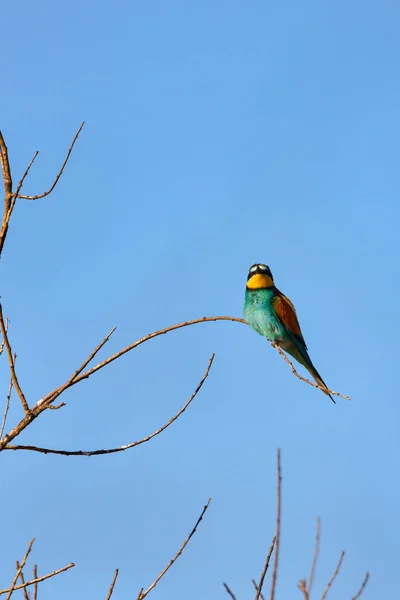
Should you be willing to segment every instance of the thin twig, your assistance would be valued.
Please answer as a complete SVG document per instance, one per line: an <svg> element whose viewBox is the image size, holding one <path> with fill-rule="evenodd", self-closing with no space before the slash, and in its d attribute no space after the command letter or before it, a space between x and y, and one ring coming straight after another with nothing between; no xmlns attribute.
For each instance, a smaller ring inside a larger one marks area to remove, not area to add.
<svg viewBox="0 0 400 600"><path fill-rule="evenodd" d="M0 439L2 438L4 429L6 422L10 404L11 396L13 385L13 379L11 374L10 379L10 381L6 399L6 403L2 421L0 429ZM16 354L14 354L14 365L16 358Z"/></svg>
<svg viewBox="0 0 400 600"><path fill-rule="evenodd" d="M24 600L30 600L30 597L26 587L24 587L23 590ZM21 583L25 586L25 579L24 576L23 572L21 569L20 574ZM16 561L16 569L19 570L20 566L19 561Z"/></svg>
<svg viewBox="0 0 400 600"><path fill-rule="evenodd" d="M4 189L4 207L0 232L0 257L2 252L8 229L8 225L10 217L10 209L13 197L12 190L12 179L10 166L8 156L8 150L1 132L0 130L0 156Z"/></svg>
<svg viewBox="0 0 400 600"><path fill-rule="evenodd" d="M255 600L258 600L263 598L262 594L262 590L264 582L265 577L268 569L270 560L275 544L277 537L278 536L274 536L266 559L262 574L261 575L260 581L258 586L256 586L256 593Z"/></svg>
<svg viewBox="0 0 400 600"><path fill-rule="evenodd" d="M10 192L5 192L4 210L0 235L0 256L3 249L11 216L15 206L17 197L28 174L30 169L39 153L36 151L18 184L16 191L13 194L10 188ZM4 186L6 189L6 184L4 170L3 171ZM1 156L4 157L4 148L1 148ZM11 172L9 172L9 180L11 183ZM7 163L9 169L8 159L7 155Z"/></svg>
<svg viewBox="0 0 400 600"><path fill-rule="evenodd" d="M364 579L362 584L359 590L356 595L351 599L353 600L358 600L358 599L364 591L369 579L370 574L367 572Z"/></svg>
<svg viewBox="0 0 400 600"><path fill-rule="evenodd" d="M82 364L77 371L74 372L67 382L37 402L32 408L13 430L2 439L0 441L0 451L3 450L7 443L13 439L18 435L35 419L46 409L50 408L51 403L63 393L73 382L75 377L77 377L109 339L116 328L114 327L101 342L91 353L87 359ZM62 403L56 408L61 408Z"/></svg>
<svg viewBox="0 0 400 600"><path fill-rule="evenodd" d="M317 522L317 526L315 543L314 552L311 569L308 583L307 592L308 596L310 596L314 580L317 562L318 560L320 545L320 541L321 527L320 520L318 517Z"/></svg>
<svg viewBox="0 0 400 600"><path fill-rule="evenodd" d="M37 599L38 582L36 581L35 581L34 586L34 600L38 600ZM33 576L34 580L37 580L38 576L37 575L37 565L35 564L33 568Z"/></svg>
<svg viewBox="0 0 400 600"><path fill-rule="evenodd" d="M65 159L60 170L59 171L53 183L49 189L44 193L32 196L24 195L20 195L18 192L18 198L28 200L35 200L43 198L50 194L54 189L58 182L61 176L68 161L74 146L83 127L86 122L82 122L70 146Z"/></svg>
<svg viewBox="0 0 400 600"><path fill-rule="evenodd" d="M299 590L303 593L304 599L305 600L309 600L309 594L307 588L307 583L305 579L301 580L300 579L298 586Z"/></svg>
<svg viewBox="0 0 400 600"><path fill-rule="evenodd" d="M338 562L337 566L323 593L320 600L325 600L326 597L330 589L340 570L345 554L344 550L342 552Z"/></svg>
<svg viewBox="0 0 400 600"><path fill-rule="evenodd" d="M281 483L282 479L281 474L281 469L280 450L278 447L277 454L277 508L276 531L275 551L274 560L274 566L271 585L270 600L274 600L277 580L278 566L279 559L280 541L281 515Z"/></svg>
<svg viewBox="0 0 400 600"><path fill-rule="evenodd" d="M200 515L194 527L187 538L182 545L180 549L176 554L170 561L168 565L164 568L151 585L143 593L143 588L139 593L136 600L143 600L148 594L157 584L170 568L181 554L192 537L195 533L204 515L208 508L212 498L209 498Z"/></svg>
<svg viewBox="0 0 400 600"><path fill-rule="evenodd" d="M5 323L2 310L2 306L0 302L0 327L7 352L10 370L15 388L17 392L24 410L25 414L28 414L30 410L24 394L19 384L18 379L16 374L14 360L12 350L8 339L8 335L7 331L5 327Z"/></svg>
<svg viewBox="0 0 400 600"><path fill-rule="evenodd" d="M8 593L6 600L10 600L12 595L15 590L20 588L22 586L16 586L16 583L25 565L27 559L31 551L34 541L34 537L29 544L28 548L17 570L11 585L9 589L5 590L0 590L0 594Z"/></svg>
<svg viewBox="0 0 400 600"><path fill-rule="evenodd" d="M21 196L19 196L19 193L24 183L24 182L28 175L31 168L39 153L39 151L36 151L19 182L15 191L13 194L12 203L10 207L9 212L11 213L16 202L16 199Z"/></svg>
<svg viewBox="0 0 400 600"><path fill-rule="evenodd" d="M258 586L255 580L253 578L252 581L254 587L256 591L258 590ZM265 598L262 593L261 591L260 593L260 600L265 600Z"/></svg>
<svg viewBox="0 0 400 600"><path fill-rule="evenodd" d="M118 575L119 570L117 568L116 570L107 595L106 600L110 600L111 597L113 593L114 588Z"/></svg>
<svg viewBox="0 0 400 600"><path fill-rule="evenodd" d="M299 374L295 368L292 363L287 357L286 355L276 343L271 342L271 344L278 352L284 359L290 367L294 375L304 382L305 382L314 387L332 395L336 395L346 400L351 400L351 398L340 393L336 391L330 390L319 385L313 382Z"/></svg>
<svg viewBox="0 0 400 600"><path fill-rule="evenodd" d="M214 353L210 358L205 372L197 387L189 399L182 408L161 427L156 431L137 441L115 448L84 451L85 450L72 451L51 449L34 446L18 445L8 445L4 447L4 450L26 450L39 452L47 454L54 454L66 456L95 456L116 453L124 451L147 442L161 433L179 418L179 417L188 407L197 395L203 385L209 374L210 369L214 359L215 355Z"/></svg>
<svg viewBox="0 0 400 600"><path fill-rule="evenodd" d="M3 353L5 342L4 338L0 344L0 356ZM8 330L9 320L7 316L5 322L5 327L6 331Z"/></svg>
<svg viewBox="0 0 400 600"><path fill-rule="evenodd" d="M232 591L230 590L229 586L225 583L223 583L223 585L225 589L232 599L232 600L236 600L236 598Z"/></svg>
<svg viewBox="0 0 400 600"><path fill-rule="evenodd" d="M71 563L57 570L56 570L51 573L29 581L22 585L15 586L12 588L4 590L0 590L0 595L10 592L10 594L25 587L32 585L36 585L41 582L48 579L53 577L74 567L76 565L73 563ZM6 600L9 600L10 596L7 596ZM25 566L21 563L22 568ZM19 572L18 575L19 578Z"/></svg>
<svg viewBox="0 0 400 600"><path fill-rule="evenodd" d="M96 355L100 350L108 341L116 329L114 326L113 328L98 345L84 361L81 365L73 374L65 384L56 390L52 393L47 395L44 400L39 401L35 407L38 406L49 405L57 399L67 388L71 386L74 381L79 375L86 367ZM57 407L60 408L61 404Z"/></svg>

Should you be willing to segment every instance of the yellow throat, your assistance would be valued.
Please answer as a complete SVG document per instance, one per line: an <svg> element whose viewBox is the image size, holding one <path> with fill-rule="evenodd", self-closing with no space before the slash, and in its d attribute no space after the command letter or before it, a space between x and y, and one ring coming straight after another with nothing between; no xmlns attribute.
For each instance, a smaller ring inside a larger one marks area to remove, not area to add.
<svg viewBox="0 0 400 600"><path fill-rule="evenodd" d="M251 290L267 288L273 287L274 285L272 278L269 275L257 273L250 278L247 282L247 288Z"/></svg>

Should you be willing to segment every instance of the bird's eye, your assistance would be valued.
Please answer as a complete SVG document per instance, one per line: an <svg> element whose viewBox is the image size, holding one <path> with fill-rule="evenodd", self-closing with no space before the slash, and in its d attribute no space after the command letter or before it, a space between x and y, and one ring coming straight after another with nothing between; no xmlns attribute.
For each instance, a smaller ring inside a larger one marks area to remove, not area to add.
<svg viewBox="0 0 400 600"><path fill-rule="evenodd" d="M258 266L256 265L250 268L250 272L253 272L257 270Z"/></svg>
<svg viewBox="0 0 400 600"><path fill-rule="evenodd" d="M265 265L260 264L259 267L260 269L265 271L269 268Z"/></svg>

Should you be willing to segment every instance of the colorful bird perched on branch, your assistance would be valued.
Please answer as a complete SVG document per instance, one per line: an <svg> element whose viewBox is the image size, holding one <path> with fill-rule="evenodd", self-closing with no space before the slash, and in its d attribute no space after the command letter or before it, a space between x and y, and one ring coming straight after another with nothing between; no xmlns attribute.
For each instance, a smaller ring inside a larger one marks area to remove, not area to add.
<svg viewBox="0 0 400 600"><path fill-rule="evenodd" d="M310 359L305 341L303 337L294 307L290 300L275 287L273 278L270 268L263 264L255 264L250 267L246 288L244 310L244 317L252 328L259 334L264 336L271 342L275 343L292 356L305 367L323 391L335 402L324 382Z"/></svg>

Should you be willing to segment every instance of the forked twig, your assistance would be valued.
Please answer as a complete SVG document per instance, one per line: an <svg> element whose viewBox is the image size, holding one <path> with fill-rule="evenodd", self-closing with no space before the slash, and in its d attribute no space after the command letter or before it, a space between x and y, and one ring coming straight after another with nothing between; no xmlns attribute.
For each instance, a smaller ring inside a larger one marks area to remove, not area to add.
<svg viewBox="0 0 400 600"><path fill-rule="evenodd" d="M0 590L0 595L8 593L6 600L9 600L16 589L19 589L20 586L16 586L16 582L17 582L24 567L27 559L32 549L33 544L35 540L34 541L34 537L29 544L28 548L21 562L16 570L16 573L11 584L10 588L5 590Z"/></svg>
<svg viewBox="0 0 400 600"><path fill-rule="evenodd" d="M30 200L37 200L45 197L51 193L54 189L58 182L60 178L69 159L75 144L83 127L86 122L82 122L78 130L75 135L71 144L69 148L65 159L53 183L49 189L44 193L32 196L24 195L20 195L18 191L17 197L21 199Z"/></svg>
<svg viewBox="0 0 400 600"><path fill-rule="evenodd" d="M75 451L58 450L34 446L18 445L8 445L4 447L4 450L26 450L40 452L47 454L54 454L66 456L95 456L116 453L124 451L147 442L168 428L172 423L178 419L181 414L185 411L197 395L203 385L209 374L210 369L214 359L214 353L210 358L205 372L196 389L182 408L161 427L156 431L139 440L116 448L96 450L84 451L83 450Z"/></svg>
<svg viewBox="0 0 400 600"><path fill-rule="evenodd" d="M255 580L253 578L252 581L254 587L256 591L258 590L258 586ZM261 591L260 593L260 600L265 600L265 598L262 593Z"/></svg>
<svg viewBox="0 0 400 600"><path fill-rule="evenodd" d="M29 594L26 588L25 584L25 580L23 572L23 570L21 570L20 573L21 584L24 586L23 589L24 600L30 600ZM19 561L16 561L16 569L19 570L20 568L20 566Z"/></svg>
<svg viewBox="0 0 400 600"><path fill-rule="evenodd" d="M259 600L259 599L263 600L262 590L264 582L265 577L268 569L270 560L275 544L277 538L276 534L273 539L266 559L262 574L261 575L259 585L257 586L253 579L253 583L255 584L256 589L256 593L255 600Z"/></svg>
<svg viewBox="0 0 400 600"><path fill-rule="evenodd" d="M345 554L345 553L346 552L342 551L336 568L322 595L320 600L325 600L326 597L334 581L339 573Z"/></svg>
<svg viewBox="0 0 400 600"><path fill-rule="evenodd" d="M274 559L274 567L272 577L271 587L270 600L274 600L277 580L278 564L279 560L280 542L281 514L281 483L282 479L281 474L281 469L280 450L278 447L277 454L277 507L276 530L275 552Z"/></svg>
<svg viewBox="0 0 400 600"><path fill-rule="evenodd" d="M115 326L106 337L102 341L91 353L78 370L74 372L67 382L37 402L25 416L4 438L0 440L0 451L4 449L8 442L15 438L19 434L35 419L46 409L50 408L51 403L65 391L72 384L74 380L88 364L109 339L115 330ZM60 404L57 408L61 408Z"/></svg>
<svg viewBox="0 0 400 600"><path fill-rule="evenodd" d="M116 569L107 595L106 600L110 600L111 597L113 593L114 588L118 575L119 570L117 569Z"/></svg>
<svg viewBox="0 0 400 600"><path fill-rule="evenodd" d="M49 407L60 394L70 387L87 378L123 355L151 339L188 326L205 322L224 321L238 322L247 325L246 321L240 318L227 316L217 316L213 317L205 317L177 324L157 331L147 335L117 352L95 366L82 373L82 368L75 372L68 381L45 396L35 404L25 418L20 421L0 442L0 451L2 450L32 422L44 409ZM314 387L316 387L313 383L300 376L295 370L293 366L284 354L277 348L284 358L290 365L294 374ZM37 447L25 446L9 446L8 449L34 450L43 452L47 449L41 449L37 450ZM126 447L111 449L112 452L118 452ZM79 451L74 455L79 455L83 453ZM97 351L97 348L91 356L92 358ZM54 451L53 453L64 453L62 452ZM52 452L49 448L47 452Z"/></svg>
<svg viewBox="0 0 400 600"><path fill-rule="evenodd" d="M313 382L299 374L291 362L286 355L276 343L271 342L271 344L278 352L284 359L290 367L294 375L304 382L316 388L329 393L333 395L336 395L346 400L351 400L351 398L340 393L332 390L326 389Z"/></svg>
<svg viewBox="0 0 400 600"><path fill-rule="evenodd" d="M10 592L9 596L5 599L8 600L13 592L27 587L32 585L37 586L37 584L48 579L53 577L74 567L75 565L73 562L63 567L50 573L40 577L36 577L36 578L24 583L25 584L16 585L15 586L5 590L0 590L0 595ZM21 571L24 565L21 563L20 569ZM18 578L20 576L20 572L18 572Z"/></svg>
<svg viewBox="0 0 400 600"><path fill-rule="evenodd" d="M9 340L8 339L8 332L7 332L3 315L1 302L0 304L0 327L3 338L7 352L10 370L14 385L19 397L24 410L25 414L28 414L30 410L24 394L19 384L15 369L15 367L13 355Z"/></svg>
<svg viewBox="0 0 400 600"><path fill-rule="evenodd" d="M16 437L46 408L64 391L82 380L89 377L93 374L128 352L149 340L177 329L202 322L223 320L226 321L235 321L247 324L243 319L221 316L223 317L206 317L182 323L159 330L144 337L129 345L92 368L82 373L80 369L64 384L49 393L36 403L31 409L29 414L16 425L0 442L0 451L4 449L6 445ZM34 448L17 446L12 449L19 449L30 450ZM98 350L97 348L91 356L92 358ZM101 342L105 343L106 339ZM113 451L121 451L117 449Z"/></svg>
<svg viewBox="0 0 400 600"><path fill-rule="evenodd" d="M143 600L148 594L157 584L170 568L181 554L192 537L195 533L204 515L208 508L212 498L209 498L200 515L194 527L187 538L184 542L179 550L176 554L170 561L153 582L147 589L145 592L142 587L137 597L137 600Z"/></svg>

